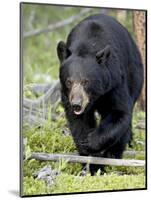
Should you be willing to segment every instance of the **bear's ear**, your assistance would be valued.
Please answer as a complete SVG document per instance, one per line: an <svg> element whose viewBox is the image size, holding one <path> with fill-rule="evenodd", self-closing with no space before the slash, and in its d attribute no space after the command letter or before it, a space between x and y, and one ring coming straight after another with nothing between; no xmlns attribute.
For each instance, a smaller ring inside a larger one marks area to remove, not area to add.
<svg viewBox="0 0 151 200"><path fill-rule="evenodd" d="M67 49L66 44L62 41L60 41L57 46L57 54L61 64L69 55L71 55L71 54L70 50Z"/></svg>
<svg viewBox="0 0 151 200"><path fill-rule="evenodd" d="M105 48L96 53L96 57L97 61L99 64L104 63L105 63L108 58L109 57L111 52L110 49L110 45L107 45Z"/></svg>

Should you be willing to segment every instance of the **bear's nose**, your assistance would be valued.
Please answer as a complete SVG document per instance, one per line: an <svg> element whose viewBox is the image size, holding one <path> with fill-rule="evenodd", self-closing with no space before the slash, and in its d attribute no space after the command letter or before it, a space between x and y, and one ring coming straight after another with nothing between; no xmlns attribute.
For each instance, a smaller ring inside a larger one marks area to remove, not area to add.
<svg viewBox="0 0 151 200"><path fill-rule="evenodd" d="M73 110L78 111L82 110L81 109L82 104L80 99L76 100L72 102L72 106Z"/></svg>
<svg viewBox="0 0 151 200"><path fill-rule="evenodd" d="M72 106L74 111L80 111L81 110L81 106L79 105L74 104L73 106Z"/></svg>

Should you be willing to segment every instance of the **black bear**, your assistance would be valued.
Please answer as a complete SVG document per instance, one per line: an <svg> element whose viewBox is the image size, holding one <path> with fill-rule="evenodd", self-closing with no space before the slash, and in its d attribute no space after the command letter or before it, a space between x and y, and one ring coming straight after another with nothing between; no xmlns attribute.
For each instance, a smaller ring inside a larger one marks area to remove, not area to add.
<svg viewBox="0 0 151 200"><path fill-rule="evenodd" d="M65 109L66 115L73 138L80 155L86 155L116 158L121 158L123 151L125 150L126 144L130 143L132 136L131 123L132 125L132 114L134 105L140 94L143 82L143 67L139 51L131 36L128 32L121 24L111 17L101 14L96 14L85 19L73 28L68 37L66 43L62 42L62 41L58 43L57 50L58 57L60 61L60 76L62 100L63 105ZM102 166L90 165L90 171L92 175ZM97 123L96 118L95 111L97 111L100 117L99 123Z"/></svg>

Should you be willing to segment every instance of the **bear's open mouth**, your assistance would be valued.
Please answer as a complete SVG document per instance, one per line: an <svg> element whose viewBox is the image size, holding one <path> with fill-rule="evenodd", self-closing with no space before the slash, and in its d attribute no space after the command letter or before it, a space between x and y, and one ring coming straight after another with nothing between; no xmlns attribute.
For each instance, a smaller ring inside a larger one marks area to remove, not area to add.
<svg viewBox="0 0 151 200"><path fill-rule="evenodd" d="M74 113L77 115L79 115L83 113L83 110L79 110L79 111L74 110Z"/></svg>
<svg viewBox="0 0 151 200"><path fill-rule="evenodd" d="M85 110L88 104L88 102L84 102L86 103L81 106L76 106L72 107L74 114L78 115L82 114Z"/></svg>
<svg viewBox="0 0 151 200"><path fill-rule="evenodd" d="M86 107L87 106L85 106L81 107L73 108L73 110L74 114L79 115L83 113Z"/></svg>
<svg viewBox="0 0 151 200"><path fill-rule="evenodd" d="M80 107L75 107L73 108L73 112L77 115L79 115L83 113L84 109L83 108L79 106Z"/></svg>

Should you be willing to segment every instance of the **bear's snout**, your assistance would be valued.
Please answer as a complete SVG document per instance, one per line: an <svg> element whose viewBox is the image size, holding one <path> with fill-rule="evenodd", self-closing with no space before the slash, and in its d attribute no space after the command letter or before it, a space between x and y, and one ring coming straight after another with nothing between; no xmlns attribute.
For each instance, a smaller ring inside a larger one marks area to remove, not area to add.
<svg viewBox="0 0 151 200"><path fill-rule="evenodd" d="M80 112L81 112L82 108L80 104L74 103L72 105L73 110L75 113Z"/></svg>
<svg viewBox="0 0 151 200"><path fill-rule="evenodd" d="M89 101L88 95L87 94L84 89L82 85L77 83L74 83L71 89L69 96L69 100L72 107L73 111L76 115L79 115L83 113Z"/></svg>

